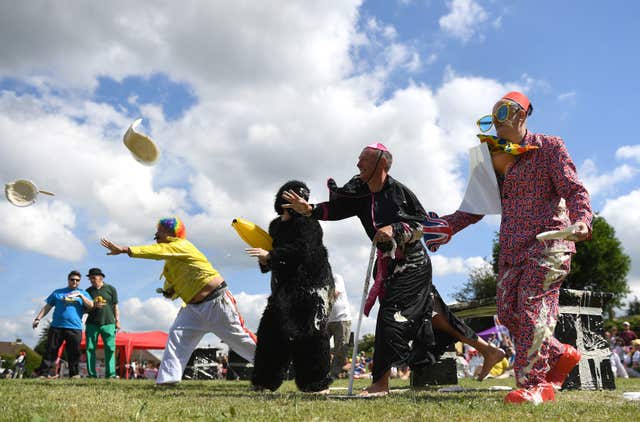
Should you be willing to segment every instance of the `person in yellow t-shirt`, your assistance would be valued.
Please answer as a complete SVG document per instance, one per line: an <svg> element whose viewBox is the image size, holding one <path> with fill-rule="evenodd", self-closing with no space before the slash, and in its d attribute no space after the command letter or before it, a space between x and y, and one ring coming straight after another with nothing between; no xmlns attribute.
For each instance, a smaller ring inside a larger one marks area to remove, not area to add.
<svg viewBox="0 0 640 422"><path fill-rule="evenodd" d="M155 236L156 244L140 246L120 246L104 238L99 243L109 250L108 255L127 254L131 257L166 261L162 273L165 281L162 291L164 296L173 299L180 297L186 304L179 312L171 328L156 381L157 385L169 385L178 383L182 378L183 371L194 349L206 333L212 332L238 354L248 361L253 362L257 339L255 335L244 326L244 321L237 308L235 299L227 287L225 280L206 258L192 243L187 240L185 227L181 220L175 217L159 219Z"/></svg>
<svg viewBox="0 0 640 422"><path fill-rule="evenodd" d="M496 378L501 376L506 373L506 371L510 368L508 360L504 358L499 362L493 366L489 373L489 377L491 377Z"/></svg>
<svg viewBox="0 0 640 422"><path fill-rule="evenodd" d="M513 374L512 366L509 362L509 358L512 354L513 350L507 350L506 355L503 359L493 366L489 373L488 377L493 378L506 378Z"/></svg>

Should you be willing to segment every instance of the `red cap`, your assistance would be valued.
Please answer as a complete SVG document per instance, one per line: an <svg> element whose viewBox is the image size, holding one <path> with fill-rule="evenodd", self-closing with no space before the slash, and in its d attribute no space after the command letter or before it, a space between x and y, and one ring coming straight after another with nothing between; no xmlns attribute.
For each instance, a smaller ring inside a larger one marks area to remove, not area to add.
<svg viewBox="0 0 640 422"><path fill-rule="evenodd" d="M522 93L516 91L512 91L504 95L501 99L506 99L514 102L521 106L527 113L531 107L531 104L527 96Z"/></svg>

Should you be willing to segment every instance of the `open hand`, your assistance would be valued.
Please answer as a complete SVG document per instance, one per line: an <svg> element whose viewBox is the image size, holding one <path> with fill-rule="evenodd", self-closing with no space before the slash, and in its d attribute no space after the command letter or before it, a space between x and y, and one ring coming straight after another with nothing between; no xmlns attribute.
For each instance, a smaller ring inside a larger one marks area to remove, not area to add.
<svg viewBox="0 0 640 422"><path fill-rule="evenodd" d="M266 265L267 262L269 258L269 252L261 248L248 248L244 251L249 255L255 257L257 257L260 264L265 265Z"/></svg>
<svg viewBox="0 0 640 422"><path fill-rule="evenodd" d="M312 208L306 200L298 195L295 191L290 190L282 193L282 198L289 202L288 204L283 204L282 207L286 209L288 208L292 209L302 215L307 215L311 212Z"/></svg>
<svg viewBox="0 0 640 422"><path fill-rule="evenodd" d="M128 249L129 248L123 247L122 247L112 242L105 238L101 238L100 240L100 244L104 247L110 250L107 254L108 255L116 255L124 253L127 253Z"/></svg>

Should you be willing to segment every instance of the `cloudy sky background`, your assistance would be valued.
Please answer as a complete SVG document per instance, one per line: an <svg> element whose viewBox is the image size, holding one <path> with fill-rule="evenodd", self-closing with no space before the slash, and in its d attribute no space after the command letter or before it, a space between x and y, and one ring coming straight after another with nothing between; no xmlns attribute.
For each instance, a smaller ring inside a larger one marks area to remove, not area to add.
<svg viewBox="0 0 640 422"><path fill-rule="evenodd" d="M363 145L380 140L394 152L393 175L415 191L425 208L444 214L457 209L466 185L469 148L476 144L474 120L490 111L494 102L510 89L524 90L536 109L529 121L531 130L562 136L592 196L593 206L612 225L633 263L628 283L640 297L640 186L640 146L633 123L637 106L633 93L639 92L637 47L640 31L634 19L640 7L631 1L612 9L595 2L520 2L507 4L490 0L419 0L387 1L330 0L249 2L221 1L0 2L0 182L29 178L56 197L41 197L34 206L21 209L0 201L0 284L5 300L0 312L0 340L20 338L33 346L38 333L31 330L30 323L50 291L65 286L68 271L99 266L119 291L123 330L167 330L179 306L154 295L163 263L107 256L97 242L102 235L125 245L151 243L157 218L178 214L186 223L188 236L226 277L250 328L256 329L268 292L268 276L261 275L229 223L240 216L266 227L274 215L272 204L277 188L294 177L310 184L313 202L327 200L326 177L345 183L356 171L356 159ZM485 264L500 219L488 216L433 255L434 282L448 301L467 279L470 269ZM359 304L369 245L358 220L322 224L334 271L344 276L354 313ZM163 153L155 167L146 167L133 160L121 141L126 128L138 116ZM365 333L374 331L375 311L364 322ZM204 341L216 345L214 336Z"/></svg>

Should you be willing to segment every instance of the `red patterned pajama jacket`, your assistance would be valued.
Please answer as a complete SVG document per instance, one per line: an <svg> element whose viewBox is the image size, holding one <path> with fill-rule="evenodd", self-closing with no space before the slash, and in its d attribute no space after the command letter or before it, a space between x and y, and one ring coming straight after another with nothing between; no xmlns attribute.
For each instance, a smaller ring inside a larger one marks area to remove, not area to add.
<svg viewBox="0 0 640 422"><path fill-rule="evenodd" d="M499 319L509 330L514 340L516 351L514 366L518 387L530 388L544 381L546 373L555 365L562 352L561 343L553 336L558 314L559 289L570 268L571 257L575 252L575 242L563 240L555 240L542 243L535 238L537 234L546 231L563 229L576 222L584 222L591 229L592 214L589 194L577 176L575 166L561 138L527 132L521 143L540 147L515 157L515 162L499 182L501 195L502 213L499 239L500 249L497 285L497 309ZM457 210L454 214L442 217L449 223L454 234L484 217Z"/></svg>

